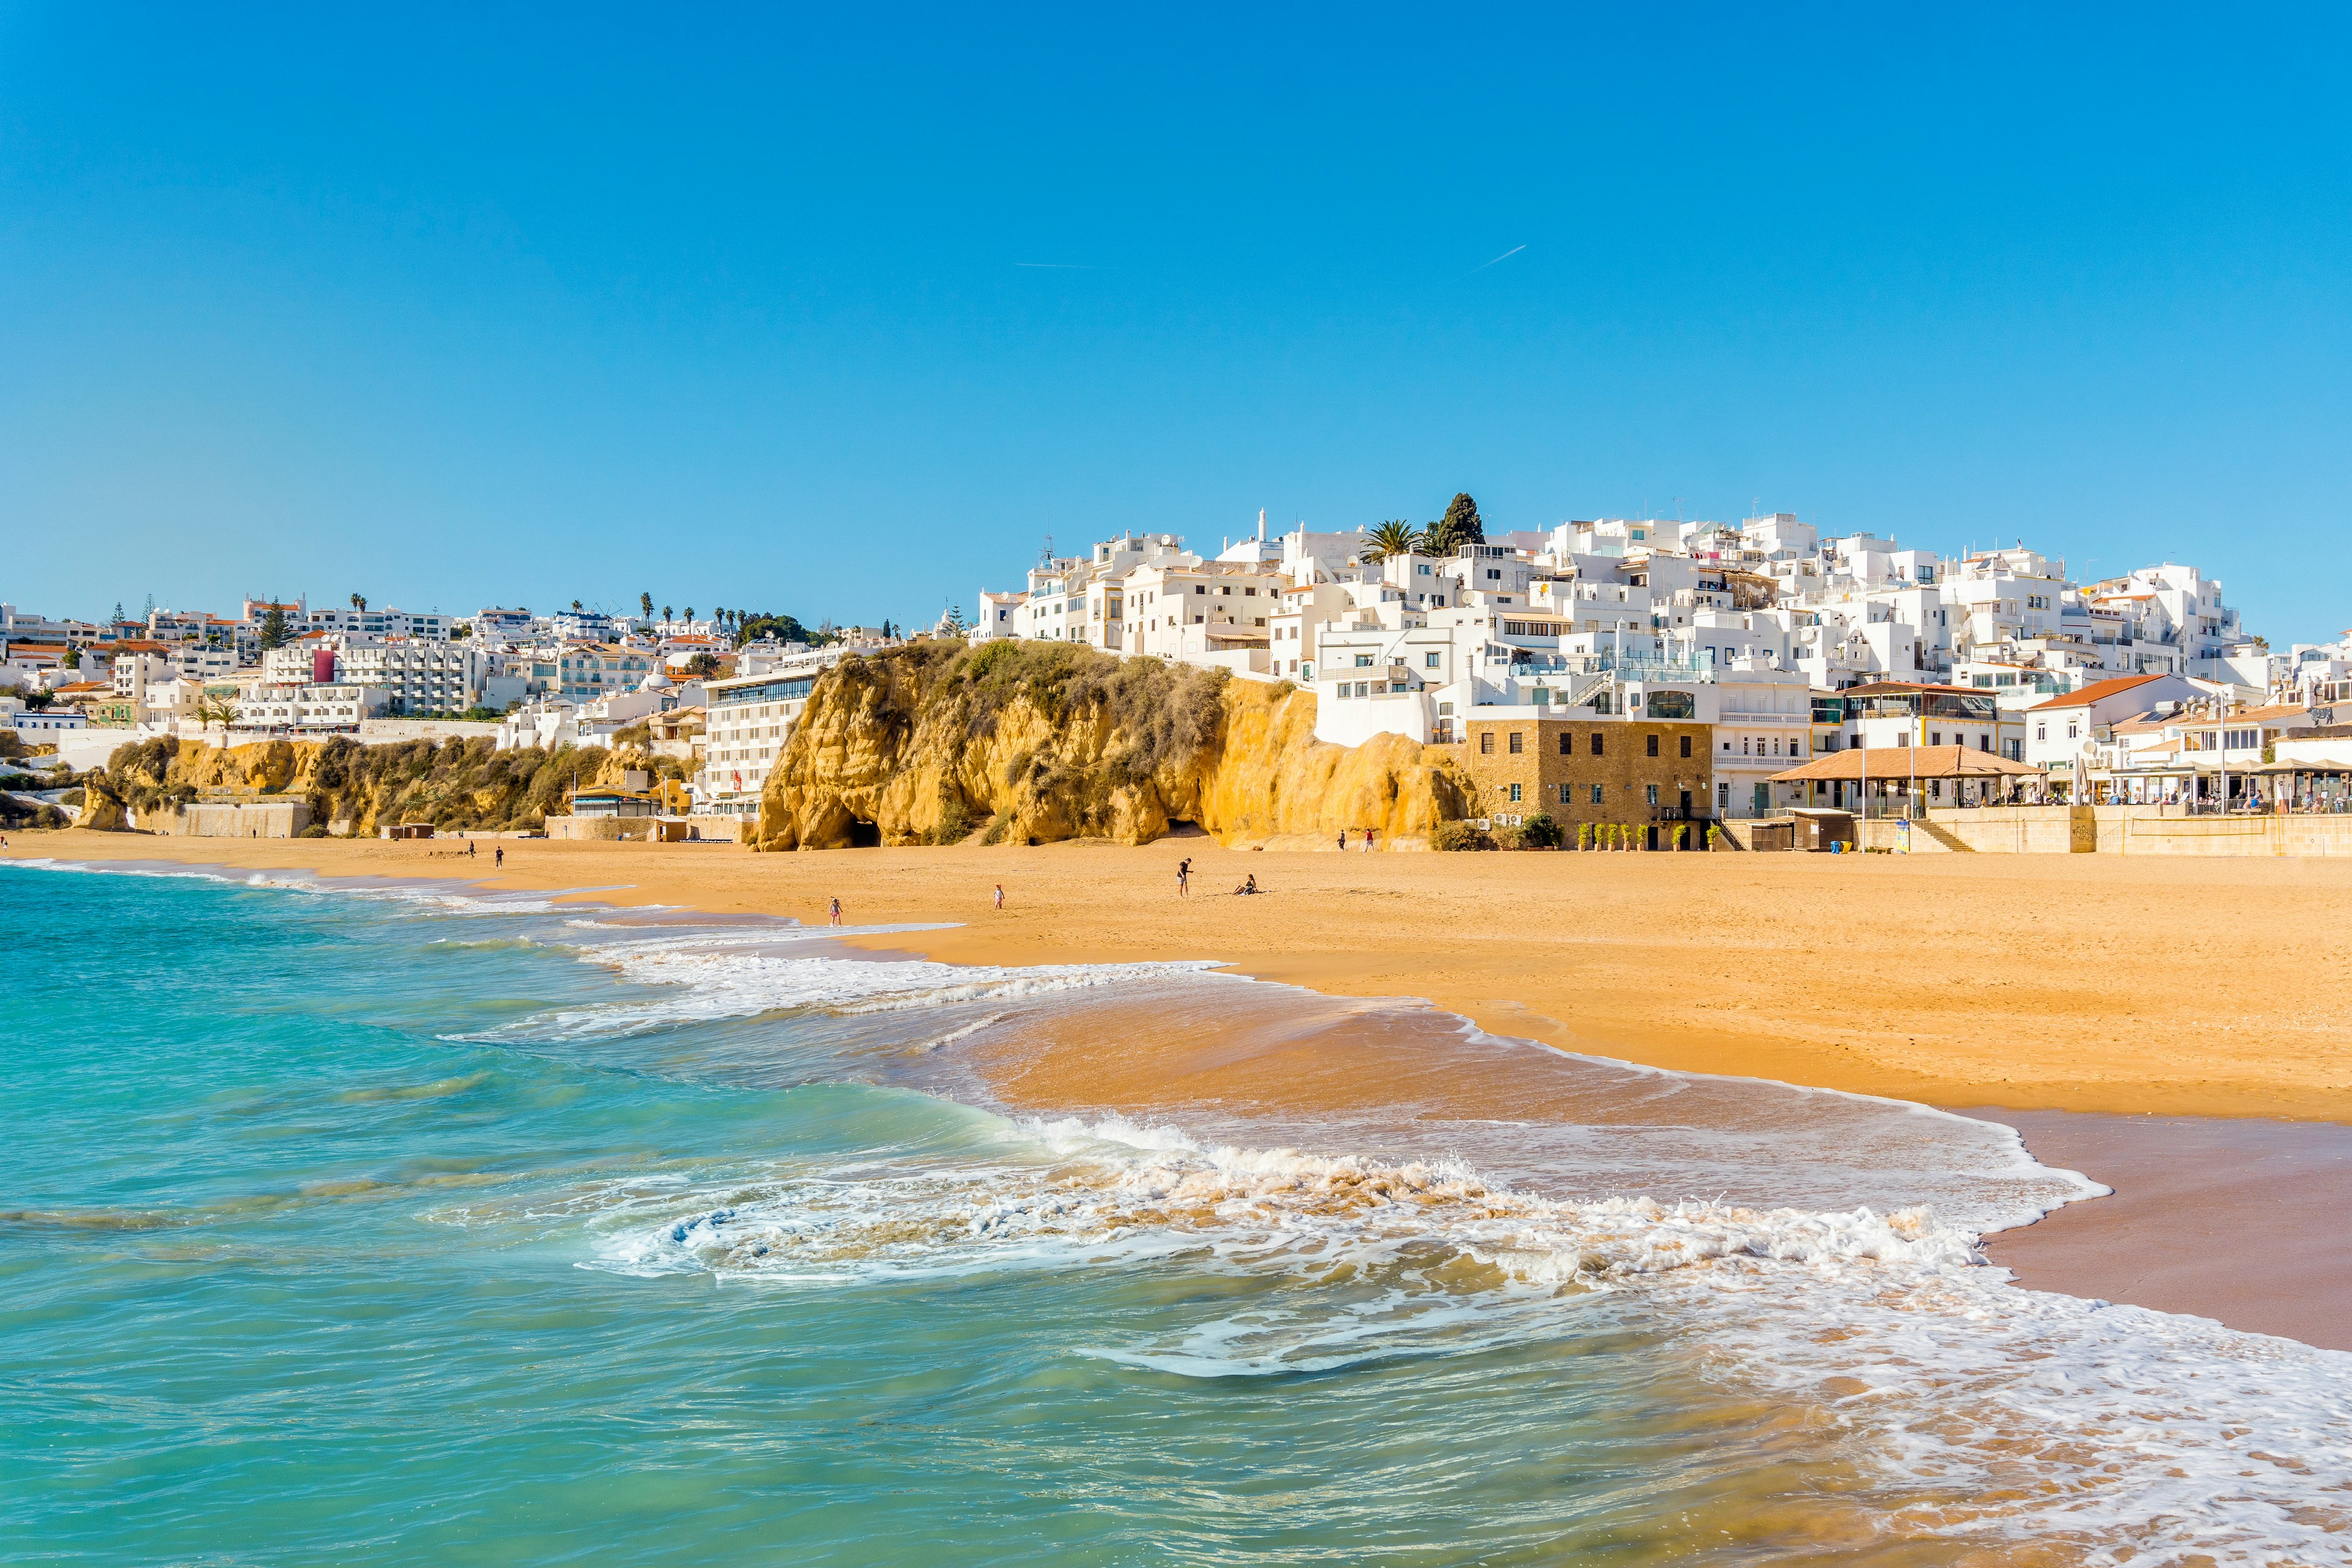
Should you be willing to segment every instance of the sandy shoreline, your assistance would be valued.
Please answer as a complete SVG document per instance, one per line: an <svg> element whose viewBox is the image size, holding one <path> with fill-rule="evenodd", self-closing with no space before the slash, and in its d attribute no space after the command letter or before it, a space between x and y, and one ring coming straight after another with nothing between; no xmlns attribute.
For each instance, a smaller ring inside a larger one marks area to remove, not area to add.
<svg viewBox="0 0 2352 1568"><path fill-rule="evenodd" d="M15 836L8 857L173 861L350 876L453 877L520 889L596 889L599 900L782 915L820 924L834 896L851 924L961 923L851 941L957 963L1009 964L1197 959L1339 996L1417 996L1503 1035L1677 1070L1764 1078L1921 1101L2018 1125L2043 1163L2087 1171L2119 1197L2070 1207L1991 1248L2027 1285L2217 1317L2236 1326L2352 1348L2332 1327L2347 1273L2323 1225L2304 1230L2305 1263L2282 1271L2276 1228L2231 1220L2266 1183L2323 1179L2322 1205L2352 1194L2341 1131L2352 1119L2352 961L2328 937L2352 929L2352 867L2311 861L1712 856L1359 855L1234 852L1199 837L1146 846L876 850L760 856L731 846L635 846L483 840L470 859L449 842L247 841L52 832ZM1193 895L1175 897L1174 869L1192 858ZM1251 874L1269 896L1229 896Z"/></svg>
<svg viewBox="0 0 2352 1568"><path fill-rule="evenodd" d="M1199 959L1338 995L1420 997L1499 1033L1653 1066L1766 1078L1948 1105L2352 1121L2352 863L2330 861L1687 855L1358 855L1230 852L1202 837L1132 848L1084 843L1030 848L890 849L758 856L731 846L642 846L507 840L507 867L450 854L449 843L182 839L68 832L17 835L9 854L306 868L328 875L463 876L517 889L608 888L599 899L784 915L820 924L836 895L853 925L959 921L950 929L869 940L948 962L1008 963ZM1193 858L1193 897L1174 897L1176 862ZM1269 897L1227 896L1252 873Z"/></svg>

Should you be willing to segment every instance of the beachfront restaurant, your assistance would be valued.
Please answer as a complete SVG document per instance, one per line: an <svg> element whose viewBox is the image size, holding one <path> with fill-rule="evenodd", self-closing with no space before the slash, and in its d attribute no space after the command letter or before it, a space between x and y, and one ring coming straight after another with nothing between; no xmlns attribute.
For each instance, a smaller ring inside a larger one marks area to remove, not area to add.
<svg viewBox="0 0 2352 1568"><path fill-rule="evenodd" d="M2046 770L1983 750L1958 745L1860 748L1820 754L1797 767L1771 775L1769 784L1798 785L1804 795L1801 805L1861 812L1867 816L1912 816L1921 809L2044 803L2049 781Z"/></svg>

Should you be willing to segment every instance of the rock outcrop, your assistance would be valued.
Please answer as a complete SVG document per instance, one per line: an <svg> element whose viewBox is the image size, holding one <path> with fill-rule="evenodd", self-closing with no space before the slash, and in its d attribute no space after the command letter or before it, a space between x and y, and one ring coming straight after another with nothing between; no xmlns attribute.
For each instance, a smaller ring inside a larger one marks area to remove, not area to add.
<svg viewBox="0 0 2352 1568"><path fill-rule="evenodd" d="M1005 643L973 649L921 645L844 661L821 678L764 790L756 844L767 849L954 842L976 832L985 842L1040 843L1086 836L1141 844L1191 823L1230 844L1330 845L1341 830L1370 828L1387 844L1422 846L1437 823L1465 816L1472 793L1446 753L1393 736L1351 749L1315 742L1313 694L1150 659L1121 659L1074 646Z"/></svg>
<svg viewBox="0 0 2352 1568"><path fill-rule="evenodd" d="M496 752L488 739L408 742L388 746L362 746L346 738L321 742L275 741L222 747L160 739L118 748L104 771L88 776L82 826L101 830L124 830L134 815L193 800L205 790L226 787L306 797L313 824L370 837L380 824L425 820L445 828L490 831L538 827L551 811L560 814L571 788L618 785L626 768L676 775L679 763L636 750L589 746Z"/></svg>

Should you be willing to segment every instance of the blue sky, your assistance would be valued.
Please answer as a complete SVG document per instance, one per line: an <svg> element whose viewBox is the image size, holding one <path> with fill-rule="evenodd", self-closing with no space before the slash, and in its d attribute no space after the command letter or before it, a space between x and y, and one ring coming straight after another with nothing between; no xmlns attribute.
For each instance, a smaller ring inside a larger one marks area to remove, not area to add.
<svg viewBox="0 0 2352 1568"><path fill-rule="evenodd" d="M1048 531L1064 546L1129 527L1210 543L1251 525L1428 521L1465 487L1497 529L1638 511L1736 519L1757 506L1946 550L2021 537L2094 574L2167 557L2201 563L2276 643L2351 626L2352 101L2343 11L1811 7L1041 10L455 8L449 11L0 5L0 593L48 613L99 614L117 601L225 608L244 590L466 611L489 602L634 601L917 621L1018 577Z"/></svg>

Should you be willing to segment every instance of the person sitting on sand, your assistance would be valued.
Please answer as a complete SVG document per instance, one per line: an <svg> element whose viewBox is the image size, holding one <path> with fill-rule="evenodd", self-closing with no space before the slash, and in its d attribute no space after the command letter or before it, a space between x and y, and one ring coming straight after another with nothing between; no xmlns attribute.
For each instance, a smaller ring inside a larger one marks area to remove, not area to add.
<svg viewBox="0 0 2352 1568"><path fill-rule="evenodd" d="M1256 895L1260 890L1256 885L1254 872L1246 879L1244 883L1234 889L1235 896Z"/></svg>

